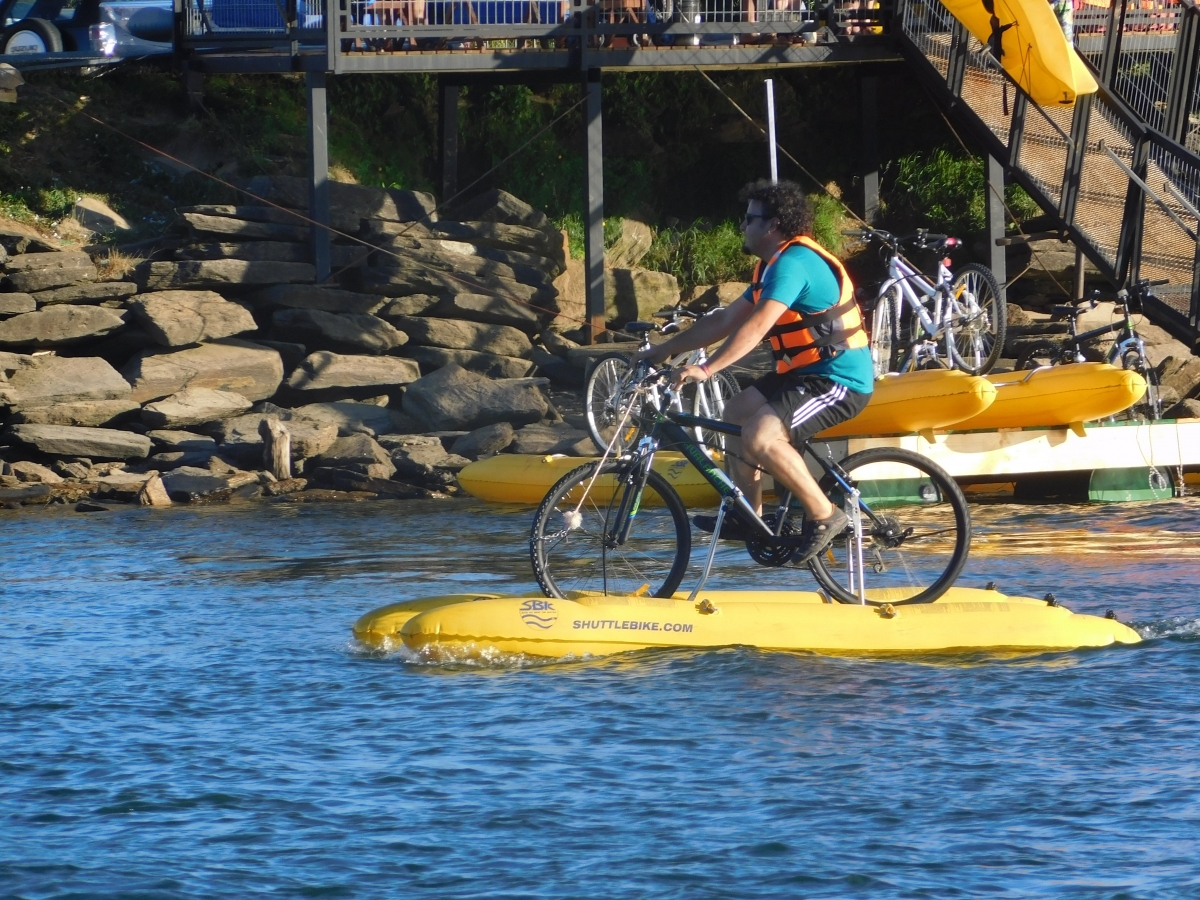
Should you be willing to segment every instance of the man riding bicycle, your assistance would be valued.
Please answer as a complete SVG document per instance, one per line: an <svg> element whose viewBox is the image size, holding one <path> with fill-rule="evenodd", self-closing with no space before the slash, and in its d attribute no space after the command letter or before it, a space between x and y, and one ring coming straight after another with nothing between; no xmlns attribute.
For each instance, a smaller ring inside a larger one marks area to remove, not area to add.
<svg viewBox="0 0 1200 900"><path fill-rule="evenodd" d="M847 525L847 516L824 496L796 448L816 434L858 414L866 406L872 390L873 370L868 341L850 280L841 263L812 240L812 209L805 195L796 183L760 181L745 185L738 197L748 205L741 225L745 252L760 257L750 287L736 302L699 320L691 328L650 349L639 351L633 359L657 363L670 356L725 341L703 365L685 367L675 374L676 384L703 381L742 359L765 338L770 341L777 368L725 403L724 419L742 427L742 438L728 447L729 474L760 516L762 503L761 470L766 471L801 502L806 512L801 544L793 561L801 565L826 548ZM720 538L744 540L749 530L735 512L725 519ZM714 531L716 517L696 516L693 521L702 531Z"/></svg>

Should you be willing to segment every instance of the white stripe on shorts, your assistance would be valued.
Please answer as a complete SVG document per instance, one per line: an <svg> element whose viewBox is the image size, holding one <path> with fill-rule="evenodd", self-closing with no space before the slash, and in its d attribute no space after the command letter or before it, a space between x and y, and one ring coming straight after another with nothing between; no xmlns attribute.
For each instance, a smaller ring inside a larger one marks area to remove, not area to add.
<svg viewBox="0 0 1200 900"><path fill-rule="evenodd" d="M796 428L803 422L809 419L838 402L844 400L847 394L847 387L836 384L826 393L818 396L814 396L808 401L795 410L791 423L791 428Z"/></svg>

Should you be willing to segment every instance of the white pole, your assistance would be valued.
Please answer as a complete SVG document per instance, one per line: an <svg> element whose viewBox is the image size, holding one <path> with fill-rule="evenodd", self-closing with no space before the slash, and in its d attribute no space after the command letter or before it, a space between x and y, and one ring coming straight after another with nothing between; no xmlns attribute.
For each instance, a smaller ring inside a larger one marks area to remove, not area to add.
<svg viewBox="0 0 1200 900"><path fill-rule="evenodd" d="M766 92L770 172L772 183L776 183L778 179L778 172L776 144L775 110L773 84L773 79L765 79Z"/></svg>

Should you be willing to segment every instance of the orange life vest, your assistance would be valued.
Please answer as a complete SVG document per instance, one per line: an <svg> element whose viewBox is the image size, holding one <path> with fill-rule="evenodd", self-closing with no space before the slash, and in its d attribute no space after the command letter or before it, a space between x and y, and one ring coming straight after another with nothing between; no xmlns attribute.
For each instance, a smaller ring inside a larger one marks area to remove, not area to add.
<svg viewBox="0 0 1200 900"><path fill-rule="evenodd" d="M833 269L840 286L840 296L836 304L818 312L801 314L789 308L767 333L776 362L776 372L782 374L833 358L842 350L867 346L869 342L863 327L861 314L854 297L853 285L841 262L809 237L797 236L788 240L765 265L761 260L756 266L751 287L752 300L756 305L761 298L765 273L787 249L793 246L804 246L817 253Z"/></svg>

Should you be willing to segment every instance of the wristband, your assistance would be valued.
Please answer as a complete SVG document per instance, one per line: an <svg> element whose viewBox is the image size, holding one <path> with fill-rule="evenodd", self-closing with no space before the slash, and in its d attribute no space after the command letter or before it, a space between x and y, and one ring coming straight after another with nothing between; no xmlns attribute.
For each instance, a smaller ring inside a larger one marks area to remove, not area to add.
<svg viewBox="0 0 1200 900"><path fill-rule="evenodd" d="M706 380L712 378L711 373L706 362L704 363L700 363L698 367L702 370L706 377Z"/></svg>

